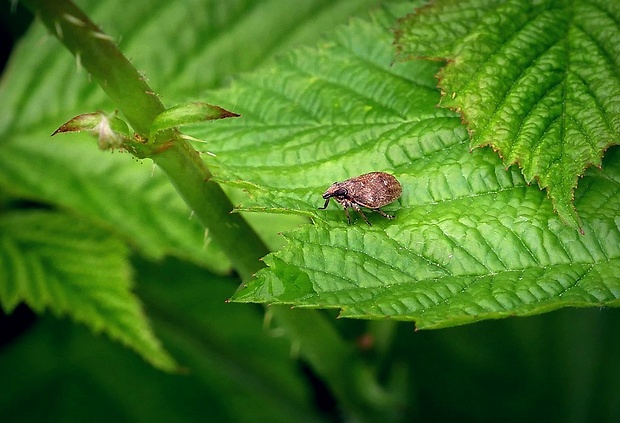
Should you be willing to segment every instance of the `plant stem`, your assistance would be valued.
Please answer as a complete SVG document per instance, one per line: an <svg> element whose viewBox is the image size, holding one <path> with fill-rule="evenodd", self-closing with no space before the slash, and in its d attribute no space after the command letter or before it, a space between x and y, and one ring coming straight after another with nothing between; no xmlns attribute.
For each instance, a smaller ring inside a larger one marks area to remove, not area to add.
<svg viewBox="0 0 620 423"><path fill-rule="evenodd" d="M354 346L344 341L333 325L328 322L325 317L316 310L298 309L272 305L269 309L278 324L292 341L294 346L298 348L301 354L313 367L318 376L329 385L333 393L340 401L340 405L351 414L350 420L359 422L398 421L399 400L380 386L371 370L366 366Z"/></svg>
<svg viewBox="0 0 620 423"><path fill-rule="evenodd" d="M75 4L67 0L26 0L24 2L58 39L68 48L122 112L133 127L136 132L144 136L148 135L153 119L166 109L150 89L143 77L123 55L118 48L112 38L103 33Z"/></svg>
<svg viewBox="0 0 620 423"><path fill-rule="evenodd" d="M151 158L168 176L173 184L215 241L231 261L243 280L247 281L264 265L258 260L269 252L266 246L241 215L232 212L233 206L219 185L209 180L213 177L195 150L174 131L163 131L160 139L148 140L152 122L165 108L139 73L120 51L111 38L104 34L78 7L68 0L27 0L26 3L70 51L79 58L82 65L100 85L127 119L133 128L148 143L141 145L141 154Z"/></svg>
<svg viewBox="0 0 620 423"><path fill-rule="evenodd" d="M160 166L206 228L209 236L213 237L217 244L226 254L241 277L242 281L249 281L255 272L265 265L259 260L269 252L265 245L256 233L239 213L232 213L233 205L218 184L210 180L211 175L196 151L184 140L177 139L169 148L153 157L154 162Z"/></svg>

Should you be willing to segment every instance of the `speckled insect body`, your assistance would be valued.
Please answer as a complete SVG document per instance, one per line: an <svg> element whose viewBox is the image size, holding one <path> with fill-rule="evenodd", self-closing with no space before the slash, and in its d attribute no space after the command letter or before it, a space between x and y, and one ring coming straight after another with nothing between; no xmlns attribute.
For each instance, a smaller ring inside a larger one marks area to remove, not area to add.
<svg viewBox="0 0 620 423"><path fill-rule="evenodd" d="M360 207L365 207L379 213L383 216L389 219L393 219L394 217L383 212L380 208L396 200L401 196L402 188L399 182L394 176L381 172L371 172L340 182L335 182L323 193L322 197L326 200L324 206L319 209L326 209L329 203L332 198L343 206L345 214L350 225L351 221L348 209L353 208L359 213L367 224L372 226L363 212Z"/></svg>

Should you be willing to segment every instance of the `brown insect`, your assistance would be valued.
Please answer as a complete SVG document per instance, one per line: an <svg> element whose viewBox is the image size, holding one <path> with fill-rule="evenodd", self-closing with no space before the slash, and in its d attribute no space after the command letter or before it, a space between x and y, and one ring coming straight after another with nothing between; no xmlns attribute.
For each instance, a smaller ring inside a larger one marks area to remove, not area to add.
<svg viewBox="0 0 620 423"><path fill-rule="evenodd" d="M324 206L319 209L326 209L331 199L332 198L343 206L345 214L350 225L351 219L347 208L353 208L359 213L367 224L371 227L371 224L361 209L360 206L370 209L377 212L388 219L392 219L396 216L389 215L383 212L380 208L394 201L400 197L402 192L402 187L395 177L386 173L380 172L371 172L340 182L335 182L323 193L322 197L326 200Z"/></svg>

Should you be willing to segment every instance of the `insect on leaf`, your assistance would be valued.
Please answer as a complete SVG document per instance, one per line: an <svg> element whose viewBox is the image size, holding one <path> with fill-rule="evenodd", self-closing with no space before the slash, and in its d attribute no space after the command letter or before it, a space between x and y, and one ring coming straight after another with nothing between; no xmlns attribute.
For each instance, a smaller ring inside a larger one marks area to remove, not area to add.
<svg viewBox="0 0 620 423"><path fill-rule="evenodd" d="M366 174L355 177L342 182L336 182L329 187L322 196L326 200L324 206L320 209L326 209L332 197L343 206L345 214L350 225L351 221L348 209L351 208L355 209L369 226L372 226L361 209L361 207L366 207L379 213L383 216L389 219L393 219L394 215L388 215L379 208L391 203L399 198L402 192L402 187L396 178L389 174L382 172L371 172Z"/></svg>
<svg viewBox="0 0 620 423"><path fill-rule="evenodd" d="M558 216L544 192L528 184L518 168L507 168L491 149L469 150L467 131L456 112L436 107L440 97L435 78L441 63L423 60L393 63L391 28L402 9L375 13L369 22L356 20L314 49L296 50L278 62L275 67L241 79L228 89L210 94L213 101L242 114L242 118L217 121L191 128L193 136L209 141L195 146L215 155L202 155L221 182L247 191L241 210L281 213L297 213L308 217L314 222L284 233L287 244L282 250L264 257L267 267L232 298L237 301L339 309L345 317L414 320L418 328L444 327L493 318L540 313L566 306L620 306L620 231L617 224L620 207L619 151L610 149L605 167L587 171L575 196L585 235L567 226ZM390 221L375 213L366 213L370 226L352 212L349 226L338 207L317 210L326 202L322 196L334 181L344 181L374 170L393 174L402 186L401 198L381 208L396 218Z"/></svg>

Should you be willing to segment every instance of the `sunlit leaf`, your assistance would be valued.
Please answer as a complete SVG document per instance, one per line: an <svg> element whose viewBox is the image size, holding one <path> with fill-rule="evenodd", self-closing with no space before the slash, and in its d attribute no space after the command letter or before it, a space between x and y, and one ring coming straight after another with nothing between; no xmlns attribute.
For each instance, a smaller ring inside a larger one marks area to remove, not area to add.
<svg viewBox="0 0 620 423"><path fill-rule="evenodd" d="M230 89L217 92L218 104L233 104L243 118L211 123L191 133L210 141L201 147L216 155L204 157L222 181L245 189L249 194L241 209L309 215L315 223L284 234L289 243L283 250L264 258L269 267L233 297L236 301L292 304L301 307L339 308L347 317L415 320L419 328L456 325L483 319L544 312L560 307L618 305L620 296L620 233L617 223L620 206L618 169L612 157L603 169L587 173L575 200L581 212L584 235L565 225L538 187L528 185L517 169L508 169L490 149L469 150L469 136L458 114L436 107L440 97L434 76L441 64L422 60L394 64L390 28L401 9L390 14L377 13L371 22L355 21L314 49L299 50L282 59L273 69L243 78ZM373 212L369 216L372 228L359 219L349 226L341 209L333 204L323 211L321 194L331 183L370 171L386 171L398 177L404 189L400 200L384 208L397 217L390 221Z"/></svg>
<svg viewBox="0 0 620 423"><path fill-rule="evenodd" d="M441 71L440 85L445 94L441 105L457 109L462 113L472 136L471 146L492 146L501 156L506 165L519 164L528 183L535 179L541 187L547 190L560 217L575 228L580 224L573 202L578 179L589 165L600 165L603 154L610 145L620 144L620 2L604 0L547 0L535 2L528 0L484 0L450 1L436 1L434 6L422 9L400 22L397 42L401 58L413 56L447 59L449 64Z"/></svg>

